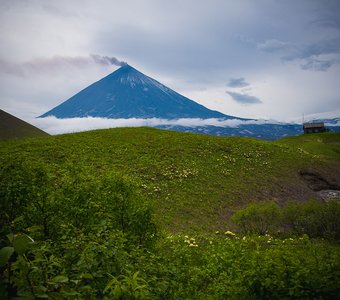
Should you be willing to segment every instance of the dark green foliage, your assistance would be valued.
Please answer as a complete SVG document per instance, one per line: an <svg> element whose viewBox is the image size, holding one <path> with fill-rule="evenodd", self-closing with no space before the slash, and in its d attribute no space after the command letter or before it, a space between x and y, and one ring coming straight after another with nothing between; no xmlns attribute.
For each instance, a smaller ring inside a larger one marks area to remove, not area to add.
<svg viewBox="0 0 340 300"><path fill-rule="evenodd" d="M0 169L9 167L13 163L23 165L21 169L40 168L52 178L51 182L57 182L56 189L63 183L58 179L69 177L67 184L77 183L86 173L99 180L118 173L133 179L155 208L155 221L163 228L173 232L179 231L201 233L218 230L231 225L227 217L237 208L250 202L271 199L285 200L289 199L306 200L310 197L308 186L301 180L299 172L313 166L313 170L340 179L339 168L336 164L339 159L339 153L332 150L339 147L340 133L316 135L313 142L300 143L303 137L276 143L236 137L215 137L159 130L152 128L117 128L109 130L104 130L14 141L0 142ZM326 157L330 160L326 163L322 160Z"/></svg>
<svg viewBox="0 0 340 300"><path fill-rule="evenodd" d="M306 234L311 237L316 238L324 238L333 241L340 241L340 203L339 199L334 199L325 203L320 201L312 200L305 202L290 201L281 208L273 202L267 202L253 203L238 211L232 216L232 220L239 226L240 230L246 233L257 234L263 235L268 233L275 234L288 234L301 235Z"/></svg>
<svg viewBox="0 0 340 300"><path fill-rule="evenodd" d="M62 170L57 174L53 173L43 165L33 163L25 165L17 162L11 162L1 171L1 213L1 246L0 251L1 271L3 294L10 296L18 295L22 296L59 298L60 295L65 296L80 295L94 297L102 295L108 280L108 274L118 275L129 271L130 258L128 254L132 251L144 251L145 247L151 247L156 238L156 229L153 223L149 205L136 190L135 185L131 180L114 174L109 174L104 178L97 178L85 169L71 168Z"/></svg>
<svg viewBox="0 0 340 300"><path fill-rule="evenodd" d="M111 276L112 278L108 283L104 290L105 295L109 296L114 299L150 299L152 298L149 290L148 283L139 276L139 272L135 272L135 273L127 275L121 275L117 277Z"/></svg>
<svg viewBox="0 0 340 300"><path fill-rule="evenodd" d="M339 199L333 199L326 203L312 200L305 203L290 202L285 205L283 209L283 222L282 226L285 227L285 231L290 231L297 235L307 234L311 237L328 239L333 240L340 240L340 203Z"/></svg>
<svg viewBox="0 0 340 300"><path fill-rule="evenodd" d="M242 231L252 234L258 234L262 235L268 233L273 233L277 228L280 222L281 216L280 208L276 203L272 201L267 202L253 203L248 205L247 207L238 211L233 215L232 220L240 227Z"/></svg>
<svg viewBox="0 0 340 300"><path fill-rule="evenodd" d="M31 180L31 175L29 171L23 164L17 163L8 163L7 165L3 165L0 169L0 231L1 235L3 235L10 232L14 224L13 223L16 217L21 215L25 208L29 200L29 196L34 185L27 183Z"/></svg>
<svg viewBox="0 0 340 300"><path fill-rule="evenodd" d="M56 239L60 237L60 228L61 222L65 225L80 228L85 231L104 222L110 223L113 228L120 230L142 243L147 242L155 232L155 227L151 220L151 211L140 193L136 191L135 184L129 179L113 174L106 174L105 178L98 178L94 176L86 169L64 169L62 174L53 174L44 165L36 164L26 165L13 163L3 169L0 174L1 184L0 195L2 200L0 206L2 214L1 221L1 228L4 234L11 232L19 232L33 227L36 235L40 233L43 237Z"/></svg>
<svg viewBox="0 0 340 300"><path fill-rule="evenodd" d="M291 203L281 208L271 201L251 205L237 213L233 219L248 233L267 234L262 236L240 235L228 231L221 233L228 223L227 213L248 201L251 193L262 199L263 186L272 191L288 182L301 166L310 162L319 163L318 158L285 145L235 138L216 138L168 132L142 128L112 130L14 142L3 143L0 153L0 298L49 299L337 299L340 292L340 247L333 242L339 240L339 202L331 201L325 204L310 202L303 204ZM170 231L192 232L195 228L198 232L191 237L181 234L170 235ZM150 203L156 208L156 225ZM324 145L317 150L323 153ZM312 237L325 239L308 239ZM222 219L226 222L215 222Z"/></svg>
<svg viewBox="0 0 340 300"><path fill-rule="evenodd" d="M312 242L307 237L282 239L277 239L270 236L259 237L255 236L239 237L234 235L218 233L215 237L203 238L196 238L195 243L192 242L192 238L177 235L171 236L164 240L152 266L148 271L158 278L157 284L150 282L151 289L156 295L155 299L295 299L337 299L340 287L337 281L340 279L340 253L339 248L319 242Z"/></svg>

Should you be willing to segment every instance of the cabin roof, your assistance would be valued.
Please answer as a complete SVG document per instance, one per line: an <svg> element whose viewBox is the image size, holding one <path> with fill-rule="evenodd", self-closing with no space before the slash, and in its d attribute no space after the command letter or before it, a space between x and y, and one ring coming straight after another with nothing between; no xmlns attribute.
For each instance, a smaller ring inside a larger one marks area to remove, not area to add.
<svg viewBox="0 0 340 300"><path fill-rule="evenodd" d="M311 123L304 123L303 126L305 128L320 128L324 127L324 122L313 122Z"/></svg>

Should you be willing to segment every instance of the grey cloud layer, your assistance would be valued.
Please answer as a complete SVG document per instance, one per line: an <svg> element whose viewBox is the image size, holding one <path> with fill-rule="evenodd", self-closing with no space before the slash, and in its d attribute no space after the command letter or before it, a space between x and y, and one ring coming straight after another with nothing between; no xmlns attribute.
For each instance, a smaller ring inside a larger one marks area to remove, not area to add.
<svg viewBox="0 0 340 300"><path fill-rule="evenodd" d="M246 94L243 94L235 92L227 91L226 93L231 96L233 100L239 103L244 104L259 104L263 102L259 99L257 97Z"/></svg>
<svg viewBox="0 0 340 300"><path fill-rule="evenodd" d="M288 42L281 41L276 39L266 40L265 42L257 44L257 48L263 51L271 53L278 53L281 55L281 59L285 61L290 61L301 60L301 68L305 70L324 71L328 69L332 66L340 62L340 34L339 37L334 38L330 39L324 39L315 43L311 44L299 44ZM328 55L335 55L337 58L321 58Z"/></svg>
<svg viewBox="0 0 340 300"><path fill-rule="evenodd" d="M251 118L262 117L288 119L303 113L316 113L325 109L333 110L339 107L339 85L336 79L340 77L339 49L340 29L340 0L289 0L285 1L269 0L213 0L209 1L181 0L166 1L142 0L113 1L107 0L61 0L48 2L44 0L24 1L2 0L0 4L0 106L19 117L23 114L22 107L30 107L26 110L30 115L39 114L68 98L74 93L113 71L113 66L123 65L121 59L186 96L207 106L227 114ZM256 97L242 88L256 86ZM230 78L231 92L226 95L226 81ZM259 104L262 100L262 105L250 105L245 111L243 104ZM106 54L109 56L99 56L95 54Z"/></svg>
<svg viewBox="0 0 340 300"><path fill-rule="evenodd" d="M229 83L228 82L227 86L232 87L246 87L250 85L248 82L246 82L244 78L230 78Z"/></svg>
<svg viewBox="0 0 340 300"><path fill-rule="evenodd" d="M238 92L232 91L226 91L226 95L227 94L236 102L244 105L257 104L263 103L260 99L254 96L248 94L246 93L252 90L252 89L251 85L245 80L246 79L242 77L240 78L230 78L230 79L227 85L227 86L237 90L236 91Z"/></svg>

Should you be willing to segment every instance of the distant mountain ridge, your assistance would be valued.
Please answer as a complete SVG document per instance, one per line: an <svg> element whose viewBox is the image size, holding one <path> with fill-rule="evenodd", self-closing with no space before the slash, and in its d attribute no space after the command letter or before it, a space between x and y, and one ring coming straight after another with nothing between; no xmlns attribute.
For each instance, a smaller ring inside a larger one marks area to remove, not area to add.
<svg viewBox="0 0 340 300"><path fill-rule="evenodd" d="M0 109L0 140L5 140L9 139L29 137L42 136L47 136L47 133L28 123L4 111Z"/></svg>
<svg viewBox="0 0 340 300"><path fill-rule="evenodd" d="M340 126L340 117L336 117L338 118L330 118L324 119L326 118L320 119L322 118L313 120L315 122L324 122L326 126L332 126L330 127L336 126Z"/></svg>
<svg viewBox="0 0 340 300"><path fill-rule="evenodd" d="M210 135L215 136L240 136L245 137L256 138L266 140L276 140L288 136L293 136L303 134L302 125L296 124L267 124L242 124L235 127L231 127L211 126L212 125L204 126L189 127L187 126L166 126L168 125L157 126L157 128L179 131L180 132L190 132L194 133ZM340 130L333 130L336 131L340 131Z"/></svg>
<svg viewBox="0 0 340 300"><path fill-rule="evenodd" d="M92 117L111 118L115 119L120 118L157 118L168 119L191 118L200 118L204 119L211 118L236 119L243 119L226 115L220 112L211 110L183 96L155 80L145 75L129 65L125 65L114 72L87 87L75 95L56 107L40 116L41 117L54 116L58 118Z"/></svg>
<svg viewBox="0 0 340 300"><path fill-rule="evenodd" d="M217 121L216 126L206 125L199 126L175 125L153 125L155 127L172 130L224 136L242 136L251 137L269 140L275 140L287 136L303 134L302 125L276 122L268 122L262 123L255 120L231 116L217 111L211 110L198 103L183 96L150 77L142 73L131 66L127 64L117 70L82 90L78 93L54 108L40 116L40 118L51 116L61 119L94 117L95 118L124 119L149 119L153 118L170 120L189 119L205 119L228 120L234 119L239 121L239 125L235 126L219 126ZM328 120L326 126L332 125L331 131L340 131L339 119Z"/></svg>

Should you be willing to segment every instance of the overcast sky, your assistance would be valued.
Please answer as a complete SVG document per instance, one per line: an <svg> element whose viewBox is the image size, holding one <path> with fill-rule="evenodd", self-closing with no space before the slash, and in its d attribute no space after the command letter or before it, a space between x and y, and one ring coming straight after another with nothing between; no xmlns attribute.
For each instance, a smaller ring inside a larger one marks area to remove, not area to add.
<svg viewBox="0 0 340 300"><path fill-rule="evenodd" d="M170 1L150 0L49 0L0 0L0 108L26 120L31 119L51 109L90 84L117 69L121 62L127 62L132 66L180 93L212 109L218 110L226 114L249 118L263 118L284 121L301 120L303 114L322 114L326 116L340 116L340 0L334 0L174 0Z"/></svg>

